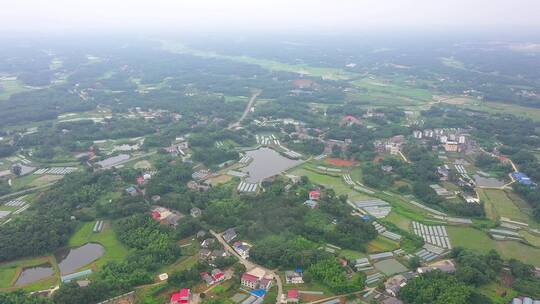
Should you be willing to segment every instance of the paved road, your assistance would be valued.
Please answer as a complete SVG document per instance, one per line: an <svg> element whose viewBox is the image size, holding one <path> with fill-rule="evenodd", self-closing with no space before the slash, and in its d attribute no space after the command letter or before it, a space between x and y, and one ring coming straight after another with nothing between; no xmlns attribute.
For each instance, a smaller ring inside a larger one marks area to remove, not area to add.
<svg viewBox="0 0 540 304"><path fill-rule="evenodd" d="M258 90L254 92L249 101L242 115L238 121L232 124L227 128L231 129L240 126L240 124L245 118L248 114L254 103L256 99L260 94L262 91L260 90Z"/></svg>
<svg viewBox="0 0 540 304"><path fill-rule="evenodd" d="M55 184L56 182L57 181L35 187L26 189L16 192L11 193L0 197L0 201L3 200L10 198L27 194L32 192L35 191L49 187Z"/></svg>
<svg viewBox="0 0 540 304"><path fill-rule="evenodd" d="M210 229L210 233L223 245L225 249L233 255L237 257L241 263L245 266L248 271L256 267L260 268L264 270L275 278L277 283L276 284L278 288L276 303L278 304L282 303L283 285L280 276L272 270L266 268L241 257L221 236L221 235Z"/></svg>

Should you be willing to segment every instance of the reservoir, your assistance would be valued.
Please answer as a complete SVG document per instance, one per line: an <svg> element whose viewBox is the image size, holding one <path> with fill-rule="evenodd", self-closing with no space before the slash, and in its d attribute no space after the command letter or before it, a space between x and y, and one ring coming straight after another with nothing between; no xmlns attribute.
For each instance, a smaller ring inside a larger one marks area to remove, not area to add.
<svg viewBox="0 0 540 304"><path fill-rule="evenodd" d="M58 265L60 269L62 275L70 274L98 259L104 254L104 248L102 245L95 243L89 243L76 248L67 249L57 253L57 260L59 261Z"/></svg>
<svg viewBox="0 0 540 304"><path fill-rule="evenodd" d="M17 279L15 286L20 286L32 283L51 276L54 274L54 271L50 264L42 264L44 265L33 266L35 267L24 268L23 270Z"/></svg>
<svg viewBox="0 0 540 304"><path fill-rule="evenodd" d="M249 174L249 175L246 179L247 182L252 183L258 183L266 178L271 177L297 165L303 162L300 160L293 160L283 156L274 150L269 148L264 147L256 150L247 151L245 154L254 160L246 167L240 170Z"/></svg>

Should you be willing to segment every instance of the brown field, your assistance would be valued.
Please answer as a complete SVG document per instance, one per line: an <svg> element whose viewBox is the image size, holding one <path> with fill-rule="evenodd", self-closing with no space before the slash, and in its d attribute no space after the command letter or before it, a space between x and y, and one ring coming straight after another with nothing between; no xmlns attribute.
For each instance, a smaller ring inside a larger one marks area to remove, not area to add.
<svg viewBox="0 0 540 304"><path fill-rule="evenodd" d="M223 174L216 177L210 178L209 180L212 185L216 185L223 184L229 182L232 178L231 176Z"/></svg>
<svg viewBox="0 0 540 304"><path fill-rule="evenodd" d="M356 162L348 160L341 159L335 158L329 158L325 159L325 162L331 165L341 167L350 167L355 165L356 163Z"/></svg>
<svg viewBox="0 0 540 304"><path fill-rule="evenodd" d="M30 183L30 186L38 186L50 183L51 182L56 181L63 178L63 176L59 175L44 175L34 180Z"/></svg>

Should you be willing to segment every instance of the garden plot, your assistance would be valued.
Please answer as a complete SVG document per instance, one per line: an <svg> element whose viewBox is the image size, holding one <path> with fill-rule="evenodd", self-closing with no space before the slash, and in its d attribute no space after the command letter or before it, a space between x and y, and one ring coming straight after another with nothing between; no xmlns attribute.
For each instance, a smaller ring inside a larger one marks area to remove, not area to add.
<svg viewBox="0 0 540 304"><path fill-rule="evenodd" d="M252 158L249 156L246 155L242 157L239 161L240 164L245 165L249 163L250 161L251 163Z"/></svg>
<svg viewBox="0 0 540 304"><path fill-rule="evenodd" d="M341 173L342 171L341 169L325 167L323 166L317 166L316 168L319 170L326 172Z"/></svg>
<svg viewBox="0 0 540 304"><path fill-rule="evenodd" d="M406 272L408 269L402 264L395 259L386 259L388 260L384 260L374 263L374 267L387 276L390 276L394 274Z"/></svg>
<svg viewBox="0 0 540 304"><path fill-rule="evenodd" d="M272 134L270 135L256 135L256 139L257 143L265 146L269 145L273 143L277 145L279 145L279 140L275 137L276 136Z"/></svg>
<svg viewBox="0 0 540 304"><path fill-rule="evenodd" d="M344 173L343 178L346 184L353 186L355 185L355 184L350 175L349 174L345 174Z"/></svg>
<svg viewBox="0 0 540 304"><path fill-rule="evenodd" d="M440 257L445 251L446 250L431 245L429 244L425 244L423 248L419 251L415 253L415 255L425 262L429 262L434 260Z"/></svg>
<svg viewBox="0 0 540 304"><path fill-rule="evenodd" d="M71 173L77 170L77 168L75 167L54 167L50 168L42 168L37 170L32 174L39 175L47 174L54 175L63 175Z"/></svg>
<svg viewBox="0 0 540 304"><path fill-rule="evenodd" d="M372 223L378 233L387 238L392 240L397 241L401 240L402 236L398 234L388 231L385 227L381 225L377 222L374 222Z"/></svg>
<svg viewBox="0 0 540 304"><path fill-rule="evenodd" d="M503 229L490 229L489 232L492 237L496 240L512 240L521 241L522 239L521 235L517 232L511 230Z"/></svg>
<svg viewBox="0 0 540 304"><path fill-rule="evenodd" d="M382 273L378 272L367 276L366 279L365 283L368 285L375 283L382 279L383 279L384 275Z"/></svg>
<svg viewBox="0 0 540 304"><path fill-rule="evenodd" d="M445 226L430 226L422 224L418 222L413 221L413 230L415 234L422 237L426 243L431 244L437 246L441 248L450 249L452 248L448 236Z"/></svg>
<svg viewBox="0 0 540 304"><path fill-rule="evenodd" d="M256 192L258 187L258 184L252 183L250 183L242 181L238 186L237 189L237 191L241 192L245 192L252 193Z"/></svg>
<svg viewBox="0 0 540 304"><path fill-rule="evenodd" d="M362 209L370 215L378 219L383 218L385 218L390 213L392 208L391 208L390 204L384 201L375 199L376 200L366 200L358 201L354 202L354 204L357 208Z"/></svg>
<svg viewBox="0 0 540 304"><path fill-rule="evenodd" d="M313 158L316 160L321 160L327 157L329 155L325 154L320 154L322 155L319 155Z"/></svg>
<svg viewBox="0 0 540 304"><path fill-rule="evenodd" d="M19 199L14 199L16 200L11 200L5 203L4 205L10 207L21 207L27 204L27 202Z"/></svg>

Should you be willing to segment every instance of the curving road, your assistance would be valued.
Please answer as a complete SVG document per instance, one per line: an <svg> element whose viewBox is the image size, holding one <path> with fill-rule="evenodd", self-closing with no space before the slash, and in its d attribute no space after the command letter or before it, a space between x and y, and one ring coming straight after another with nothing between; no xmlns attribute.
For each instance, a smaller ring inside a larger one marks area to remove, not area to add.
<svg viewBox="0 0 540 304"><path fill-rule="evenodd" d="M227 128L231 129L237 127L239 127L241 123L245 118L248 114L254 103L256 99L261 93L263 91L259 90L256 90L251 97L242 115L238 121L228 126L230 127Z"/></svg>
<svg viewBox="0 0 540 304"><path fill-rule="evenodd" d="M278 289L276 301L276 304L282 303L283 285L280 276L274 271L261 266L241 257L222 237L221 235L210 229L210 232L223 246L227 251L239 259L240 262L245 266L248 271L256 267L260 268L264 270L275 278L277 283L276 284Z"/></svg>

